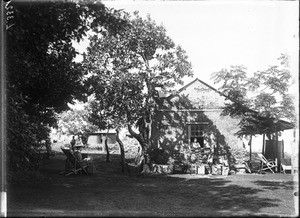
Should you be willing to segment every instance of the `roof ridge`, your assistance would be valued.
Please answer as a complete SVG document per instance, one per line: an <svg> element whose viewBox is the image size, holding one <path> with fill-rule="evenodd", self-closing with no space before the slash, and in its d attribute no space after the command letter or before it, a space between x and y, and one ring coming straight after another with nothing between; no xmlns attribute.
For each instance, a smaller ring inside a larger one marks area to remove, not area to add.
<svg viewBox="0 0 300 218"><path fill-rule="evenodd" d="M227 98L229 97L227 96L226 95L215 88L201 80L197 77L197 78L192 81L186 85L179 89L177 93L180 93L181 92L191 85L195 82L198 81L204 85L217 92L221 95Z"/></svg>

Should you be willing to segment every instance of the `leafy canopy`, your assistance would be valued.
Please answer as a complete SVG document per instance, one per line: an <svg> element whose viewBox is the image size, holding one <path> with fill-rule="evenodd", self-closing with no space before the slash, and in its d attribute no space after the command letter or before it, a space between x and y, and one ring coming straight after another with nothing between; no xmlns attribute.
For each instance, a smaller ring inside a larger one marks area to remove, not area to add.
<svg viewBox="0 0 300 218"><path fill-rule="evenodd" d="M275 131L272 126L276 120L283 119L287 119L292 122L296 122L295 114L295 110L293 98L293 94L289 92L289 88L293 83L288 61L289 59L287 54L282 54L278 59L280 63L270 67L265 70L256 72L251 76L247 77L246 68L242 66L232 66L230 70L224 69L218 72L213 73L212 76L214 83L221 84L220 89L232 102L227 103L223 111L223 115L242 116L243 118L240 125L243 130L241 134L246 132L253 134L258 132L262 133Z"/></svg>
<svg viewBox="0 0 300 218"><path fill-rule="evenodd" d="M57 126L58 126L57 130L60 134L65 135L76 135L80 137L84 145L85 144L87 143L87 139L89 134L94 132L98 130L98 128L89 121L89 104L88 102L84 104L83 103L82 108L73 108L67 111L65 111L58 115L58 122Z"/></svg>
<svg viewBox="0 0 300 218"><path fill-rule="evenodd" d="M137 12L132 15L124 13L127 20L130 24L125 30L115 35L108 32L104 32L90 36L90 44L84 57L83 65L86 71L86 78L90 93L94 95L95 100L92 104L93 112L91 116L92 120L100 127L103 120L115 125L121 125L134 124L141 116L147 116L149 120L157 104L159 98L158 91L167 92L173 89L175 83L182 83L182 77L192 75L191 65L185 52L180 46L176 46L174 42L166 35L166 30L162 25L158 25L148 16L144 20Z"/></svg>
<svg viewBox="0 0 300 218"><path fill-rule="evenodd" d="M55 123L54 112L61 112L69 108L67 103L71 103L73 99L86 100L86 90L82 81L83 74L80 64L73 62L77 53L72 44L73 40L80 41L87 31L92 30L98 32L101 26L115 33L125 23L118 16L118 12L110 12L103 4L88 2L80 2L76 3L68 1L27 2L13 1L12 3L15 11L14 26L7 31L7 58L8 86L9 90L17 93L21 93L26 101L24 108L28 114L39 116L42 122L47 123L51 125Z"/></svg>

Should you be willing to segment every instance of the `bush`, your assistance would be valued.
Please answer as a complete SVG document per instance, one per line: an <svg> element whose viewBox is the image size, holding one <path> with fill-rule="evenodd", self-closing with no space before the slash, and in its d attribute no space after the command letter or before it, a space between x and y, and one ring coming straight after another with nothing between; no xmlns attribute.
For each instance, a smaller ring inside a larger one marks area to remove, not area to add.
<svg viewBox="0 0 300 218"><path fill-rule="evenodd" d="M12 172L19 173L31 171L35 171L38 169L40 158L40 156L37 150L42 144L38 142L42 139L46 139L49 133L49 128L36 121L35 117L29 115L23 110L23 106L25 101L22 96L15 95L13 96L9 96L8 100L7 115L7 154L7 167L8 173Z"/></svg>
<svg viewBox="0 0 300 218"><path fill-rule="evenodd" d="M165 165L168 164L169 158L170 157L169 153L164 150L165 149L159 148L155 148L151 150L149 156L150 154L150 160L157 164L161 164Z"/></svg>

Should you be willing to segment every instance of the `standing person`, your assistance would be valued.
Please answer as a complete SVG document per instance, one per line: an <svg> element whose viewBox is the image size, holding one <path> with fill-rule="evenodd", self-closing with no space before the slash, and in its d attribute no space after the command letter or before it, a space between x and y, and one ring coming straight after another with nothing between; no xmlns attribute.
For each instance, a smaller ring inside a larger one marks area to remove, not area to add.
<svg viewBox="0 0 300 218"><path fill-rule="evenodd" d="M141 173L142 174L147 174L151 173L150 166L150 160L149 155L146 154L142 157L144 157L142 163L143 161L142 166L143 164L143 169Z"/></svg>
<svg viewBox="0 0 300 218"><path fill-rule="evenodd" d="M135 164L138 165L140 164L141 160L141 148L139 145L138 149L135 159Z"/></svg>
<svg viewBox="0 0 300 218"><path fill-rule="evenodd" d="M51 158L49 157L53 155L52 152L51 147L51 143L49 139L46 139L45 145L47 152L47 159Z"/></svg>
<svg viewBox="0 0 300 218"><path fill-rule="evenodd" d="M71 150L75 151L74 150L74 147L76 143L75 136L73 136L71 142L70 141L71 146Z"/></svg>

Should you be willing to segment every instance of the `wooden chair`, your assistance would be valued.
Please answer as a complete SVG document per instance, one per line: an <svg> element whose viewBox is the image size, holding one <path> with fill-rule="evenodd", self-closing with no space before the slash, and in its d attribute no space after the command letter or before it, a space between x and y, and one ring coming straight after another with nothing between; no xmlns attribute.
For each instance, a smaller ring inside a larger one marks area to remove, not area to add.
<svg viewBox="0 0 300 218"><path fill-rule="evenodd" d="M258 154L258 156L261 160L261 167L260 171L270 170L273 174L275 172L271 169L275 168L276 170L276 168L278 165L277 166L277 161L269 160L266 159L263 154Z"/></svg>
<svg viewBox="0 0 300 218"><path fill-rule="evenodd" d="M66 166L64 172L65 176L68 176L74 174L78 174L78 172L80 172L84 174L87 174L86 167L87 169L87 164L83 161L78 159L70 149L61 148L63 152L66 156L67 157L66 161L66 165L69 167Z"/></svg>

